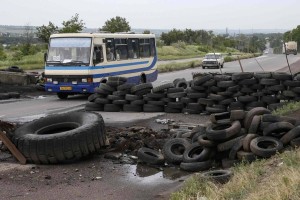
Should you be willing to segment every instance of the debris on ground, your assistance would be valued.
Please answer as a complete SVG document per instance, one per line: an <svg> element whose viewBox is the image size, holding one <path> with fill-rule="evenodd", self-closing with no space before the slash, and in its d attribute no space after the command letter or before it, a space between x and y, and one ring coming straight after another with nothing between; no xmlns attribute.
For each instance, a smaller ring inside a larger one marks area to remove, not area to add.
<svg viewBox="0 0 300 200"><path fill-rule="evenodd" d="M172 119L156 119L155 122L161 124L168 124L174 122L174 120Z"/></svg>

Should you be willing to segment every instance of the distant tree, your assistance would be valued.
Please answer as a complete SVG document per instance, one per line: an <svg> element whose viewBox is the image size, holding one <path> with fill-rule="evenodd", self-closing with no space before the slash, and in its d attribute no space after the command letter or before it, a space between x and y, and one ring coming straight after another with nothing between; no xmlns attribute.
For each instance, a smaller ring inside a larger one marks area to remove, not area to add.
<svg viewBox="0 0 300 200"><path fill-rule="evenodd" d="M53 23L49 21L49 22L48 26L43 25L41 26L36 28L37 32L36 31L36 36L44 42L47 43L49 42L49 38L51 34L58 33L58 27L53 24Z"/></svg>
<svg viewBox="0 0 300 200"><path fill-rule="evenodd" d="M297 44L298 50L299 52L300 48L300 25L299 25L294 29L293 29L290 31L285 32L284 35L284 40L285 42L290 41L297 41L298 45Z"/></svg>
<svg viewBox="0 0 300 200"><path fill-rule="evenodd" d="M31 47L34 34L32 28L32 27L27 24L25 27L23 36L24 38L24 42L21 47L21 51L23 55L29 55L30 53L30 49Z"/></svg>
<svg viewBox="0 0 300 200"><path fill-rule="evenodd" d="M49 41L49 38L51 34L60 33L77 33L83 30L85 24L82 19L81 21L79 18L79 14L76 13L74 17L73 15L70 20L62 22L63 27L59 30L58 26L54 25L53 23L49 21L49 24L46 26L44 25L36 28L37 31L36 32L37 37L46 43L50 42Z"/></svg>
<svg viewBox="0 0 300 200"><path fill-rule="evenodd" d="M145 30L144 29L143 34L150 34L151 33L150 30Z"/></svg>
<svg viewBox="0 0 300 200"><path fill-rule="evenodd" d="M85 24L82 19L81 21L79 18L79 14L77 12L74 17L73 15L70 20L66 21L64 21L62 22L63 28L59 30L59 33L77 33L81 31L85 28Z"/></svg>
<svg viewBox="0 0 300 200"><path fill-rule="evenodd" d="M174 29L173 28L170 32L166 33L163 32L161 35L161 40L163 40L166 45L172 45L170 44L175 43L179 41L184 41L184 32L180 30Z"/></svg>
<svg viewBox="0 0 300 200"><path fill-rule="evenodd" d="M125 20L127 19L117 16L114 18L109 19L111 20L107 20L102 28L98 29L101 31L105 31L113 33L118 32L127 32L131 30L131 28L129 24L130 23Z"/></svg>
<svg viewBox="0 0 300 200"><path fill-rule="evenodd" d="M4 49L1 43L0 44L0 60L5 60L7 57L6 52L5 54Z"/></svg>

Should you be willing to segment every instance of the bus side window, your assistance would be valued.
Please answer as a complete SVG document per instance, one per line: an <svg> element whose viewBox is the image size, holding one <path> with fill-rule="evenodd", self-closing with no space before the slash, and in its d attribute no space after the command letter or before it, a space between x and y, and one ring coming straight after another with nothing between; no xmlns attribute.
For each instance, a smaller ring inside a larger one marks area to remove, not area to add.
<svg viewBox="0 0 300 200"><path fill-rule="evenodd" d="M139 54L138 39L128 39L128 58L130 59L134 59L139 58Z"/></svg>
<svg viewBox="0 0 300 200"><path fill-rule="evenodd" d="M151 56L153 56L153 58L156 54L155 42L154 38L150 38L150 46Z"/></svg>
<svg viewBox="0 0 300 200"><path fill-rule="evenodd" d="M106 39L106 57L107 61L114 61L116 57L115 54L115 48L114 39Z"/></svg>
<svg viewBox="0 0 300 200"><path fill-rule="evenodd" d="M140 51L140 56L143 57L150 57L150 46L149 39L140 39L139 43Z"/></svg>
<svg viewBox="0 0 300 200"><path fill-rule="evenodd" d="M93 58L93 64L95 65L99 63L103 62L103 55L102 46L96 46L94 47Z"/></svg>

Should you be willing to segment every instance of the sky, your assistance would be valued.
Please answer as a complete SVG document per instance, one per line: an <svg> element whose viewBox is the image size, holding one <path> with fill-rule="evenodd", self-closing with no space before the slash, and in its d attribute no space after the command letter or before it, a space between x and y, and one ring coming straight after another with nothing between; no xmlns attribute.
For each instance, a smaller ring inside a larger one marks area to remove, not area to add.
<svg viewBox="0 0 300 200"><path fill-rule="evenodd" d="M0 25L23 25L37 26L48 25L49 21L60 27L63 21L70 20L77 12L87 28L99 28L103 26L106 21L114 17L118 16L126 18L132 28L155 29L186 29L184 28L198 29L292 29L297 27L300 23L300 16L299 12L300 4L300 0L198 0L39 0L2 0L0 8Z"/></svg>

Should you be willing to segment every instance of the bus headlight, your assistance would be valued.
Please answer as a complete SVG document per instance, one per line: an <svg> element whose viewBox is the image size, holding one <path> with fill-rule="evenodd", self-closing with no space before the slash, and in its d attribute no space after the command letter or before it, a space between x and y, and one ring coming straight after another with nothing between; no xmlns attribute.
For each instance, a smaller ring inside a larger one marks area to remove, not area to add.
<svg viewBox="0 0 300 200"><path fill-rule="evenodd" d="M58 81L53 81L53 84L58 84Z"/></svg>
<svg viewBox="0 0 300 200"><path fill-rule="evenodd" d="M46 78L47 82L52 82L52 78L47 78L47 80Z"/></svg>
<svg viewBox="0 0 300 200"><path fill-rule="evenodd" d="M72 81L72 84L77 84L77 81Z"/></svg>
<svg viewBox="0 0 300 200"><path fill-rule="evenodd" d="M83 78L82 81L84 83L88 82L87 81L87 78Z"/></svg>

